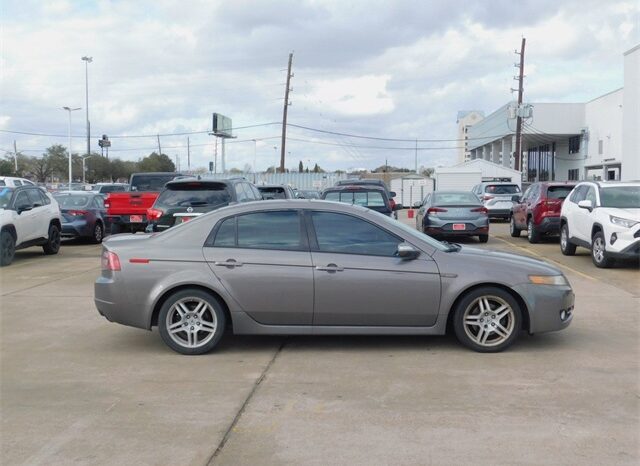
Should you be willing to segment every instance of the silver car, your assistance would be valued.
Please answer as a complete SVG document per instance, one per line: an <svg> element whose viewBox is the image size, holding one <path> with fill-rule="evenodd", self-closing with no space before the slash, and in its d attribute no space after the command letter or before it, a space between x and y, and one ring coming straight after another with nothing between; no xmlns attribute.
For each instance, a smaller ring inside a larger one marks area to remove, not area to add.
<svg viewBox="0 0 640 466"><path fill-rule="evenodd" d="M270 202L241 204L219 209L160 233L149 235L116 235L103 243L102 272L95 284L95 303L100 313L110 321L149 330L156 325L166 345L183 354L202 354L214 348L228 326L235 334L306 335L441 335L452 329L463 344L479 352L497 352L509 347L523 330L533 334L563 329L571 323L575 296L562 272L545 262L511 254L442 243L388 217L362 207L315 200L275 200Z"/></svg>
<svg viewBox="0 0 640 466"><path fill-rule="evenodd" d="M472 191L483 203L487 209L490 217L495 218L509 219L511 215L511 211L513 206L513 196L522 192L517 184L508 182L484 182L473 187Z"/></svg>

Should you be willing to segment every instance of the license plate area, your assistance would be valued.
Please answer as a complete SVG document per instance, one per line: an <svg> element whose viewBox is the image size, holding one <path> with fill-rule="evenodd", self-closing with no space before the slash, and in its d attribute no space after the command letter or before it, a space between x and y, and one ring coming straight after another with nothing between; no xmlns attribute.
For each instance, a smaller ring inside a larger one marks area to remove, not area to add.
<svg viewBox="0 0 640 466"><path fill-rule="evenodd" d="M458 231L462 230L466 230L466 224L453 224L452 229Z"/></svg>
<svg viewBox="0 0 640 466"><path fill-rule="evenodd" d="M143 221L143 216L141 215L131 215L129 220L130 220L131 223L142 223Z"/></svg>

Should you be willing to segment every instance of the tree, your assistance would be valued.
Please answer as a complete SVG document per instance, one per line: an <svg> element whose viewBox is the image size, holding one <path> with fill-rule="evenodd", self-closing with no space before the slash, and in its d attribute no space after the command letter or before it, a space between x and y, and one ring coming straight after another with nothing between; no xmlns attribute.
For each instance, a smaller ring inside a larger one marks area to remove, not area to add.
<svg viewBox="0 0 640 466"><path fill-rule="evenodd" d="M50 156L44 153L41 157L30 157L29 164L30 170L36 178L37 181L42 183L46 182L49 177L53 175L53 165L52 167Z"/></svg>
<svg viewBox="0 0 640 466"><path fill-rule="evenodd" d="M15 176L17 175L15 171L14 170L14 164L9 158L5 158L5 159L0 160L0 176Z"/></svg>
<svg viewBox="0 0 640 466"><path fill-rule="evenodd" d="M299 161L298 170L299 173L303 173L304 172L304 168L303 163L302 161Z"/></svg>
<svg viewBox="0 0 640 466"><path fill-rule="evenodd" d="M385 173L389 172L404 173L408 173L413 171L407 168L402 168L389 165L382 165L378 167L371 171L371 173Z"/></svg>
<svg viewBox="0 0 640 466"><path fill-rule="evenodd" d="M51 170L50 176L57 176L59 179L68 181L68 153L66 147L59 144L54 144L46 149L44 156L46 157ZM42 162L40 167L43 168Z"/></svg>
<svg viewBox="0 0 640 466"><path fill-rule="evenodd" d="M229 169L229 171L230 174L238 175L243 173L243 171L237 168L233 168Z"/></svg>
<svg viewBox="0 0 640 466"><path fill-rule="evenodd" d="M157 154L156 152L152 152L151 154L138 161L137 167L138 171L143 172L174 172L176 168L172 160L165 154Z"/></svg>
<svg viewBox="0 0 640 466"><path fill-rule="evenodd" d="M430 177L432 176L434 172L434 168L425 168L421 171L421 175L428 177Z"/></svg>
<svg viewBox="0 0 640 466"><path fill-rule="evenodd" d="M118 159L113 159L110 161L111 179L115 181L119 180L126 182L130 179L131 174L139 170L136 162L129 161L125 161Z"/></svg>
<svg viewBox="0 0 640 466"><path fill-rule="evenodd" d="M316 162L312 171L314 172L312 173L325 173L325 169L324 171Z"/></svg>

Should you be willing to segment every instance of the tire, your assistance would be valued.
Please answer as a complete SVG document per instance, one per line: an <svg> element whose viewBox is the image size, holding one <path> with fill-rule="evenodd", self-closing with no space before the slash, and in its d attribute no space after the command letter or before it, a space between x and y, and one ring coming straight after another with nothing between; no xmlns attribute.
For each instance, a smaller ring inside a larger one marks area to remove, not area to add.
<svg viewBox="0 0 640 466"><path fill-rule="evenodd" d="M479 242L482 243L487 243L489 238L489 237L488 233L487 235L479 235Z"/></svg>
<svg viewBox="0 0 640 466"><path fill-rule="evenodd" d="M94 227L93 234L92 239L91 237L91 242L95 244L100 244L102 241L104 237L104 228L100 222L96 222Z"/></svg>
<svg viewBox="0 0 640 466"><path fill-rule="evenodd" d="M560 235L560 248L563 255L568 256L573 256L576 251L576 245L572 244L569 239L568 227L566 223L561 226Z"/></svg>
<svg viewBox="0 0 640 466"><path fill-rule="evenodd" d="M486 286L473 290L465 295L458 303L454 309L454 329L457 339L465 346L477 352L486 353L500 352L511 346L518 337L522 324L522 310L513 296L504 290L499 288Z"/></svg>
<svg viewBox="0 0 640 466"><path fill-rule="evenodd" d="M55 224L51 224L49 228L47 242L43 246L43 250L45 255L54 255L58 253L60 248L61 241L61 237L60 230Z"/></svg>
<svg viewBox="0 0 640 466"><path fill-rule="evenodd" d="M534 244L539 242L540 240L540 234L538 231L532 218L528 218L527 223L527 238L529 242L530 243Z"/></svg>
<svg viewBox="0 0 640 466"><path fill-rule="evenodd" d="M160 311L158 319L159 332L165 344L175 351L185 355L197 355L204 354L210 351L217 345L223 334L226 326L226 317L222 307L218 300L206 292L198 289L185 289L172 294L165 302ZM203 306L202 310L198 312L198 306Z"/></svg>
<svg viewBox="0 0 640 466"><path fill-rule="evenodd" d="M511 237L520 237L521 230L517 228L517 227L515 223L515 219L513 215L511 215L510 220L510 233Z"/></svg>
<svg viewBox="0 0 640 466"><path fill-rule="evenodd" d="M122 228L120 224L116 223L112 223L110 229L110 234L113 235L118 234L122 232Z"/></svg>
<svg viewBox="0 0 640 466"><path fill-rule="evenodd" d="M15 254L15 240L12 234L8 231L3 231L0 235L0 266L7 266L11 264L14 258Z"/></svg>
<svg viewBox="0 0 640 466"><path fill-rule="evenodd" d="M614 261L608 255L606 248L606 242L603 232L599 231L595 233L592 239L591 255L593 263L596 267L603 268L608 268L612 266Z"/></svg>

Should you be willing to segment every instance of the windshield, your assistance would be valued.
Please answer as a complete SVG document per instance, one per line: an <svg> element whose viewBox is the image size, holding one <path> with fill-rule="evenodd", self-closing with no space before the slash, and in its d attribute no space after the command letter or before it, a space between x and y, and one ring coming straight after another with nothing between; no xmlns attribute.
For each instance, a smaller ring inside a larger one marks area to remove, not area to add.
<svg viewBox="0 0 640 466"><path fill-rule="evenodd" d="M258 187L258 188L264 199L285 199L286 197L284 188L280 187Z"/></svg>
<svg viewBox="0 0 640 466"><path fill-rule="evenodd" d="M601 207L626 208L640 208L640 186L619 186L615 187L606 187L601 189Z"/></svg>
<svg viewBox="0 0 640 466"><path fill-rule="evenodd" d="M55 197L61 209L70 208L75 208L86 207L90 201L90 196L80 195L60 195Z"/></svg>
<svg viewBox="0 0 640 466"><path fill-rule="evenodd" d="M338 192L328 192L325 196L325 200L358 205L365 207L386 207L385 199L381 193L377 191L357 191L349 192L342 191Z"/></svg>
<svg viewBox="0 0 640 466"><path fill-rule="evenodd" d="M0 188L0 209L4 209L8 206L11 199L12 193L13 195L13 189L11 188L4 187Z"/></svg>
<svg viewBox="0 0 640 466"><path fill-rule="evenodd" d="M132 177L131 184L131 190L136 191L161 191L165 184L175 178L175 175L170 174L168 175L136 175Z"/></svg>
<svg viewBox="0 0 640 466"><path fill-rule="evenodd" d="M475 205L480 205L480 202L477 196L472 193L468 193L464 192L460 193L441 193L434 194L433 205L464 205L468 204Z"/></svg>
<svg viewBox="0 0 640 466"><path fill-rule="evenodd" d="M160 208L179 207L210 206L219 206L228 204L231 200L231 196L225 185L221 185L218 187L212 187L206 190L200 185L197 187L191 188L184 186L179 189L168 189L162 192L156 201L154 207Z"/></svg>
<svg viewBox="0 0 640 466"><path fill-rule="evenodd" d="M520 188L516 185L487 185L484 192L498 195L507 194L513 194L520 193Z"/></svg>
<svg viewBox="0 0 640 466"><path fill-rule="evenodd" d="M565 199L569 194L573 190L574 186L550 186L547 191L547 199Z"/></svg>

